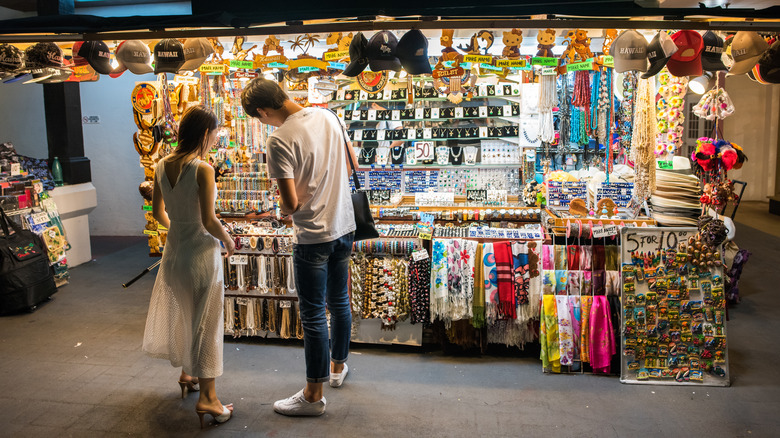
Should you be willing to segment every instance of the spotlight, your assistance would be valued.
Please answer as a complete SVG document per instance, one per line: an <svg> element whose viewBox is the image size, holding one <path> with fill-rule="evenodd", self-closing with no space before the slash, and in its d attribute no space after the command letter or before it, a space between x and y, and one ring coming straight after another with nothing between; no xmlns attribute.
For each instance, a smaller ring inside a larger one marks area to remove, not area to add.
<svg viewBox="0 0 780 438"><path fill-rule="evenodd" d="M690 81L688 85L691 91L697 94L704 94L709 87L709 83L713 76L712 72L705 72L704 75L697 77Z"/></svg>

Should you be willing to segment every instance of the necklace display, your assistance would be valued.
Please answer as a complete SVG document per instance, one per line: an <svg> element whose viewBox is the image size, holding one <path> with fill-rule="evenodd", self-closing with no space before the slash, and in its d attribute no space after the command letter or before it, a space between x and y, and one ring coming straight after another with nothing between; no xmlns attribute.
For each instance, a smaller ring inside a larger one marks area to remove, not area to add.
<svg viewBox="0 0 780 438"><path fill-rule="evenodd" d="M634 105L637 83L637 72L630 71L623 74L623 99L620 106L620 111L618 123L618 132L620 136L620 145L624 152L630 151L632 130L632 120L634 112Z"/></svg>
<svg viewBox="0 0 780 438"><path fill-rule="evenodd" d="M655 175L654 148L656 139L655 88L653 79L638 79L636 91L636 101L634 106L633 125L631 140L630 159L634 162L635 180L634 192L636 197L641 200L647 199L655 189Z"/></svg>
<svg viewBox="0 0 780 438"><path fill-rule="evenodd" d="M392 164L403 164L404 158L404 147L402 146L396 146L391 149L391 154Z"/></svg>

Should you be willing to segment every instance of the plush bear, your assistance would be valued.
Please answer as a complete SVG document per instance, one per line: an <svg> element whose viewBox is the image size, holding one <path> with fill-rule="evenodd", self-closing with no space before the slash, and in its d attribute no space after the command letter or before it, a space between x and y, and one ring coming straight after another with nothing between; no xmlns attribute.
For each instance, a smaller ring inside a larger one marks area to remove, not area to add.
<svg viewBox="0 0 780 438"><path fill-rule="evenodd" d="M537 48L539 49L536 55L538 57L554 57L552 49L555 45L556 30L548 29L537 32L537 38L538 44Z"/></svg>
<svg viewBox="0 0 780 438"><path fill-rule="evenodd" d="M514 28L509 32L503 32L503 42L505 46L502 53L502 57L509 59L520 59L520 52L519 47L523 39L522 34L522 30Z"/></svg>

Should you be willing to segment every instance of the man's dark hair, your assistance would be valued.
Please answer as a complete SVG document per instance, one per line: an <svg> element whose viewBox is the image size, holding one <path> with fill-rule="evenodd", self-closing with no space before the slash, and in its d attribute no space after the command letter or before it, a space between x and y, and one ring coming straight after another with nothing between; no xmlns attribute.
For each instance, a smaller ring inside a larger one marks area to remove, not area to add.
<svg viewBox="0 0 780 438"><path fill-rule="evenodd" d="M263 78L254 78L244 89L241 96L241 102L246 114L253 117L259 117L257 110L259 108L281 109L285 101L289 99L287 95L276 82Z"/></svg>

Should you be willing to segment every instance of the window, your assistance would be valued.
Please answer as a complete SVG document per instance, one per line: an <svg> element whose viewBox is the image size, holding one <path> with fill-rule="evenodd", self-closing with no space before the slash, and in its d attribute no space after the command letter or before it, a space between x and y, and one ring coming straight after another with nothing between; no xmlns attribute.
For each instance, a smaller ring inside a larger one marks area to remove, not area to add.
<svg viewBox="0 0 780 438"><path fill-rule="evenodd" d="M685 115L687 122L687 133L686 137L690 139L697 139L700 137L699 132L699 122L701 119L693 113L693 107L697 104L694 102L688 102L687 110Z"/></svg>

